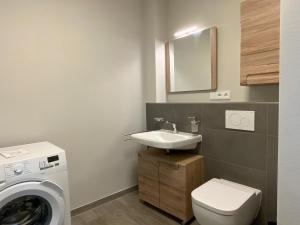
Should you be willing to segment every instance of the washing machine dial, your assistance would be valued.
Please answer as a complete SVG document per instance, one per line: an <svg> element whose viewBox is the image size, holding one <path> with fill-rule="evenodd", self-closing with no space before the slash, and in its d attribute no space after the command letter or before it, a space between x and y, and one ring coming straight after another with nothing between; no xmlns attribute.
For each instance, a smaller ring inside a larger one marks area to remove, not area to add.
<svg viewBox="0 0 300 225"><path fill-rule="evenodd" d="M12 170L14 170L14 174L17 175L21 175L23 172L23 167L24 169L23 165L20 164L13 167L15 168Z"/></svg>

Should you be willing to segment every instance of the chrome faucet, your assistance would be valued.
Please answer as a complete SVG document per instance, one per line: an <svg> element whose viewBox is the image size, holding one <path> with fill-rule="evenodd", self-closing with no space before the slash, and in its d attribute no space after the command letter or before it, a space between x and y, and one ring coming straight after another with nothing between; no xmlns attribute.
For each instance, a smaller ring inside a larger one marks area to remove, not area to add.
<svg viewBox="0 0 300 225"><path fill-rule="evenodd" d="M173 131L173 133L177 133L178 131L177 130L176 123L172 123L172 122L167 121L164 123L172 125Z"/></svg>
<svg viewBox="0 0 300 225"><path fill-rule="evenodd" d="M164 122L164 118L160 117L156 117L152 119L156 122Z"/></svg>

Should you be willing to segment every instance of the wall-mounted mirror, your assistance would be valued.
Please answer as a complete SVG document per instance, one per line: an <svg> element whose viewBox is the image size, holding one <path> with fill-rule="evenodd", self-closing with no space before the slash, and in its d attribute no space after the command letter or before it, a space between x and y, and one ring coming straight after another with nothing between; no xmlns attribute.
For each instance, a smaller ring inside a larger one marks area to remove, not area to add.
<svg viewBox="0 0 300 225"><path fill-rule="evenodd" d="M166 45L166 65L167 87L167 92L172 93L211 90L215 90L217 87L217 29L213 27L170 41Z"/></svg>

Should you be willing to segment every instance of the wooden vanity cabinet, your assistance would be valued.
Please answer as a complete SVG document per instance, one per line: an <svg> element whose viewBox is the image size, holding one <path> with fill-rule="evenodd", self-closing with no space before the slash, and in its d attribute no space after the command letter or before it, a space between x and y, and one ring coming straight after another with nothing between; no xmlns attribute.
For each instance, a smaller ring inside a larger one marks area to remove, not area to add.
<svg viewBox="0 0 300 225"><path fill-rule="evenodd" d="M279 60L280 38L280 0L246 0L241 3L241 80L241 85L274 84L279 83Z"/></svg>
<svg viewBox="0 0 300 225"><path fill-rule="evenodd" d="M139 194L139 198L157 207L159 207L159 185L158 168L159 164L155 160L147 159L143 159L139 153L138 166L138 174Z"/></svg>
<svg viewBox="0 0 300 225"><path fill-rule="evenodd" d="M203 180L203 158L199 155L180 152L176 152L168 155L164 150L151 148L139 153L138 166L139 196L140 199L180 219L184 222L186 222L193 218L193 215L191 199L191 192L202 184Z"/></svg>

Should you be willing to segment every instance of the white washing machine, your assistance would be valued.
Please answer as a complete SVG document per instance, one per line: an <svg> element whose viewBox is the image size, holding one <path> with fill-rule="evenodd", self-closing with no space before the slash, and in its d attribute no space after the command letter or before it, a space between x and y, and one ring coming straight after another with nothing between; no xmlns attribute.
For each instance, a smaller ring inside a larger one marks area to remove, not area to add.
<svg viewBox="0 0 300 225"><path fill-rule="evenodd" d="M38 143L4 148L0 148L0 225L71 225L69 192L67 166L65 152L56 146L47 142Z"/></svg>

